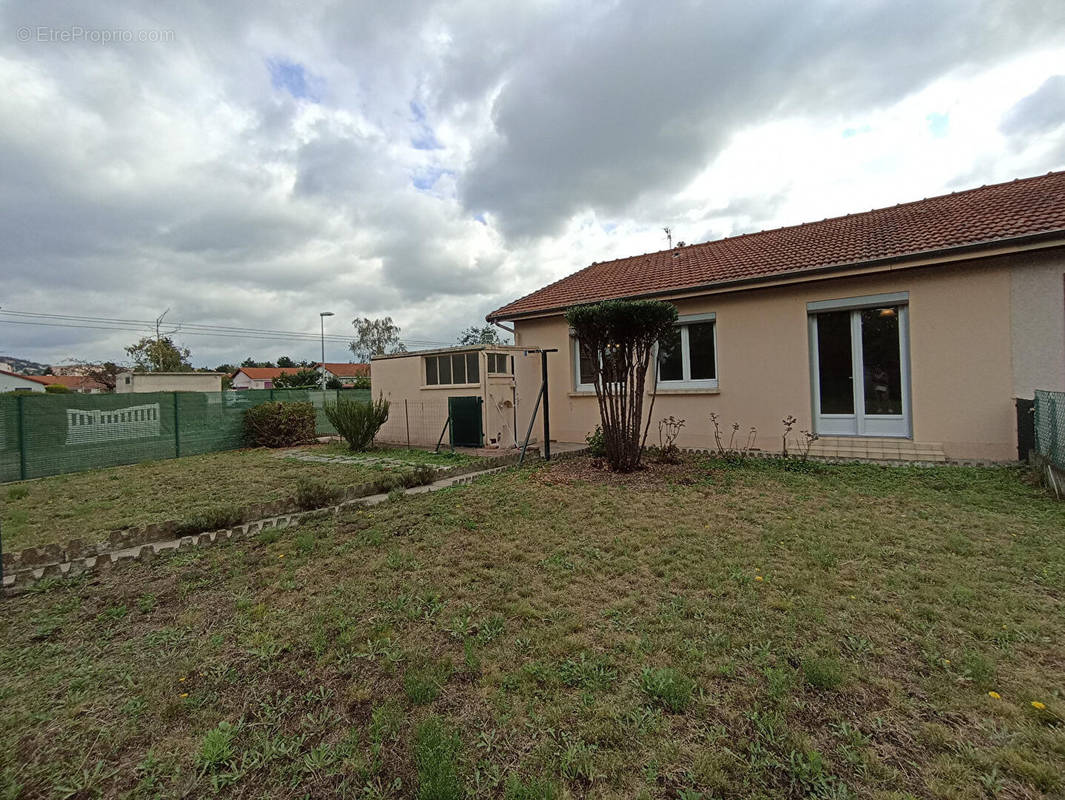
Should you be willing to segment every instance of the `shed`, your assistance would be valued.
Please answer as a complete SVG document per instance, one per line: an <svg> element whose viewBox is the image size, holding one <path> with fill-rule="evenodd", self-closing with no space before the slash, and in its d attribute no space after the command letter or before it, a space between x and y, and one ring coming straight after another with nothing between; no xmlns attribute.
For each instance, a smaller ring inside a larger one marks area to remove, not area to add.
<svg viewBox="0 0 1065 800"><path fill-rule="evenodd" d="M223 373L213 372L123 372L116 376L116 393L137 393L182 391L197 392L221 392Z"/></svg>
<svg viewBox="0 0 1065 800"><path fill-rule="evenodd" d="M513 448L523 441L540 387L539 351L515 346L475 345L375 356L372 360L372 390L374 398L383 397L391 403L389 418L378 435L377 441L423 447L434 446L442 439L445 445L494 448Z"/></svg>

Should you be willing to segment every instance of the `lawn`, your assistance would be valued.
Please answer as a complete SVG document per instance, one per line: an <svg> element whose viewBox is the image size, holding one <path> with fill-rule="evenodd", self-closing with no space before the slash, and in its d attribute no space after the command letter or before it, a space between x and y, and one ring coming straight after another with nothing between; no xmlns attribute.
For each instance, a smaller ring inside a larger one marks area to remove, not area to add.
<svg viewBox="0 0 1065 800"><path fill-rule="evenodd" d="M0 797L158 797L563 798L890 798L1061 797L1065 784L1065 510L1013 469L826 467L794 472L772 462L732 466L700 460L616 480L579 459L483 477L470 486L405 498L294 528L44 587L0 604Z"/></svg>
<svg viewBox="0 0 1065 800"><path fill-rule="evenodd" d="M217 510L293 498L301 481L314 482L332 490L368 481L386 471L401 471L424 464L443 467L470 463L476 459L466 454L399 449L384 449L353 455L341 444L325 444L280 450L252 449L219 452L55 476L0 486L4 549L11 550L80 538L92 541L106 538L109 531L172 520L194 520ZM339 456L355 458L356 462L318 463L298 460L290 456L296 452L318 456Z"/></svg>

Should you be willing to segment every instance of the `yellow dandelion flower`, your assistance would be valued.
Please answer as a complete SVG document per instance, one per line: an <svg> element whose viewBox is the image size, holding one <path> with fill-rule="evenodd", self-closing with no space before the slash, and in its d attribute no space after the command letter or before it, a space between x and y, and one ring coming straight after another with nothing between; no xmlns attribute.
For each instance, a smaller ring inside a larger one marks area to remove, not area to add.
<svg viewBox="0 0 1065 800"><path fill-rule="evenodd" d="M1046 708L1045 704L1039 701L1031 701L1031 705L1038 710L1043 710Z"/></svg>
<svg viewBox="0 0 1065 800"><path fill-rule="evenodd" d="M281 559L283 559L285 556L285 554L279 554L278 558Z"/></svg>
<svg viewBox="0 0 1065 800"><path fill-rule="evenodd" d="M761 582L765 579L763 577L759 575L760 576L755 576L755 580Z"/></svg>
<svg viewBox="0 0 1065 800"><path fill-rule="evenodd" d="M1001 695L995 691L994 692L993 690L988 692L988 696L992 698L993 699L1001 699Z"/></svg>
<svg viewBox="0 0 1065 800"><path fill-rule="evenodd" d="M951 664L951 660L949 659L943 659L943 664L945 665L949 665Z"/></svg>
<svg viewBox="0 0 1065 800"><path fill-rule="evenodd" d="M183 682L187 680L187 676L183 676L179 678L179 682Z"/></svg>
<svg viewBox="0 0 1065 800"><path fill-rule="evenodd" d="M190 695L187 693L182 693L178 696L182 698L186 698Z"/></svg>
<svg viewBox="0 0 1065 800"><path fill-rule="evenodd" d="M850 599L856 599L856 595L850 595Z"/></svg>

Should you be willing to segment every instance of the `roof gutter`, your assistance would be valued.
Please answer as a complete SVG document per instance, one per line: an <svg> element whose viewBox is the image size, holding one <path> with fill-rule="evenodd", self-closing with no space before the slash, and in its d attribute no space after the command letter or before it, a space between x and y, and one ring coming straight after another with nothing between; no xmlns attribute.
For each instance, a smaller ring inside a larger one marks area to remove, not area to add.
<svg viewBox="0 0 1065 800"><path fill-rule="evenodd" d="M1026 250L1041 249L1059 244L1065 244L1065 228L1039 233L917 252L871 260L828 265L815 268L805 268L772 274L699 284L607 298L597 298L585 302L594 302L607 299L615 300L664 297L682 294L697 293L704 290L753 286L807 276L820 276L849 270L890 266L907 262L918 259L944 259L957 260L963 256L990 249L983 257L998 255L993 249L1007 246L1022 247ZM494 324L499 320L514 320L528 317L553 315L563 311L574 304L558 306L503 315L489 314L485 319ZM930 266L925 263L908 265L912 267Z"/></svg>

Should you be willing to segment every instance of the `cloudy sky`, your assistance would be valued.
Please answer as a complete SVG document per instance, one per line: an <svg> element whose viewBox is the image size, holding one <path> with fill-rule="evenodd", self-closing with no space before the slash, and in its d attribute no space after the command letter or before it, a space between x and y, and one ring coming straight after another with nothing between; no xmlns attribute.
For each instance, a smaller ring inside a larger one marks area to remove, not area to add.
<svg viewBox="0 0 1065 800"><path fill-rule="evenodd" d="M0 308L17 311L144 320L164 311L176 322L318 332L318 311L334 310L329 332L347 335L352 317L392 315L412 342L448 342L495 307L592 262L665 248L663 225L688 243L856 211L1065 167L1065 4L1058 0L953 0L677 2L364 2L326 3L170 1L80 4L36 0L0 4ZM54 363L69 358L116 358L137 333L1 323L0 352ZM316 358L317 343L198 336L185 329L176 334L199 366L279 355ZM330 360L347 360L340 342L330 344Z"/></svg>

